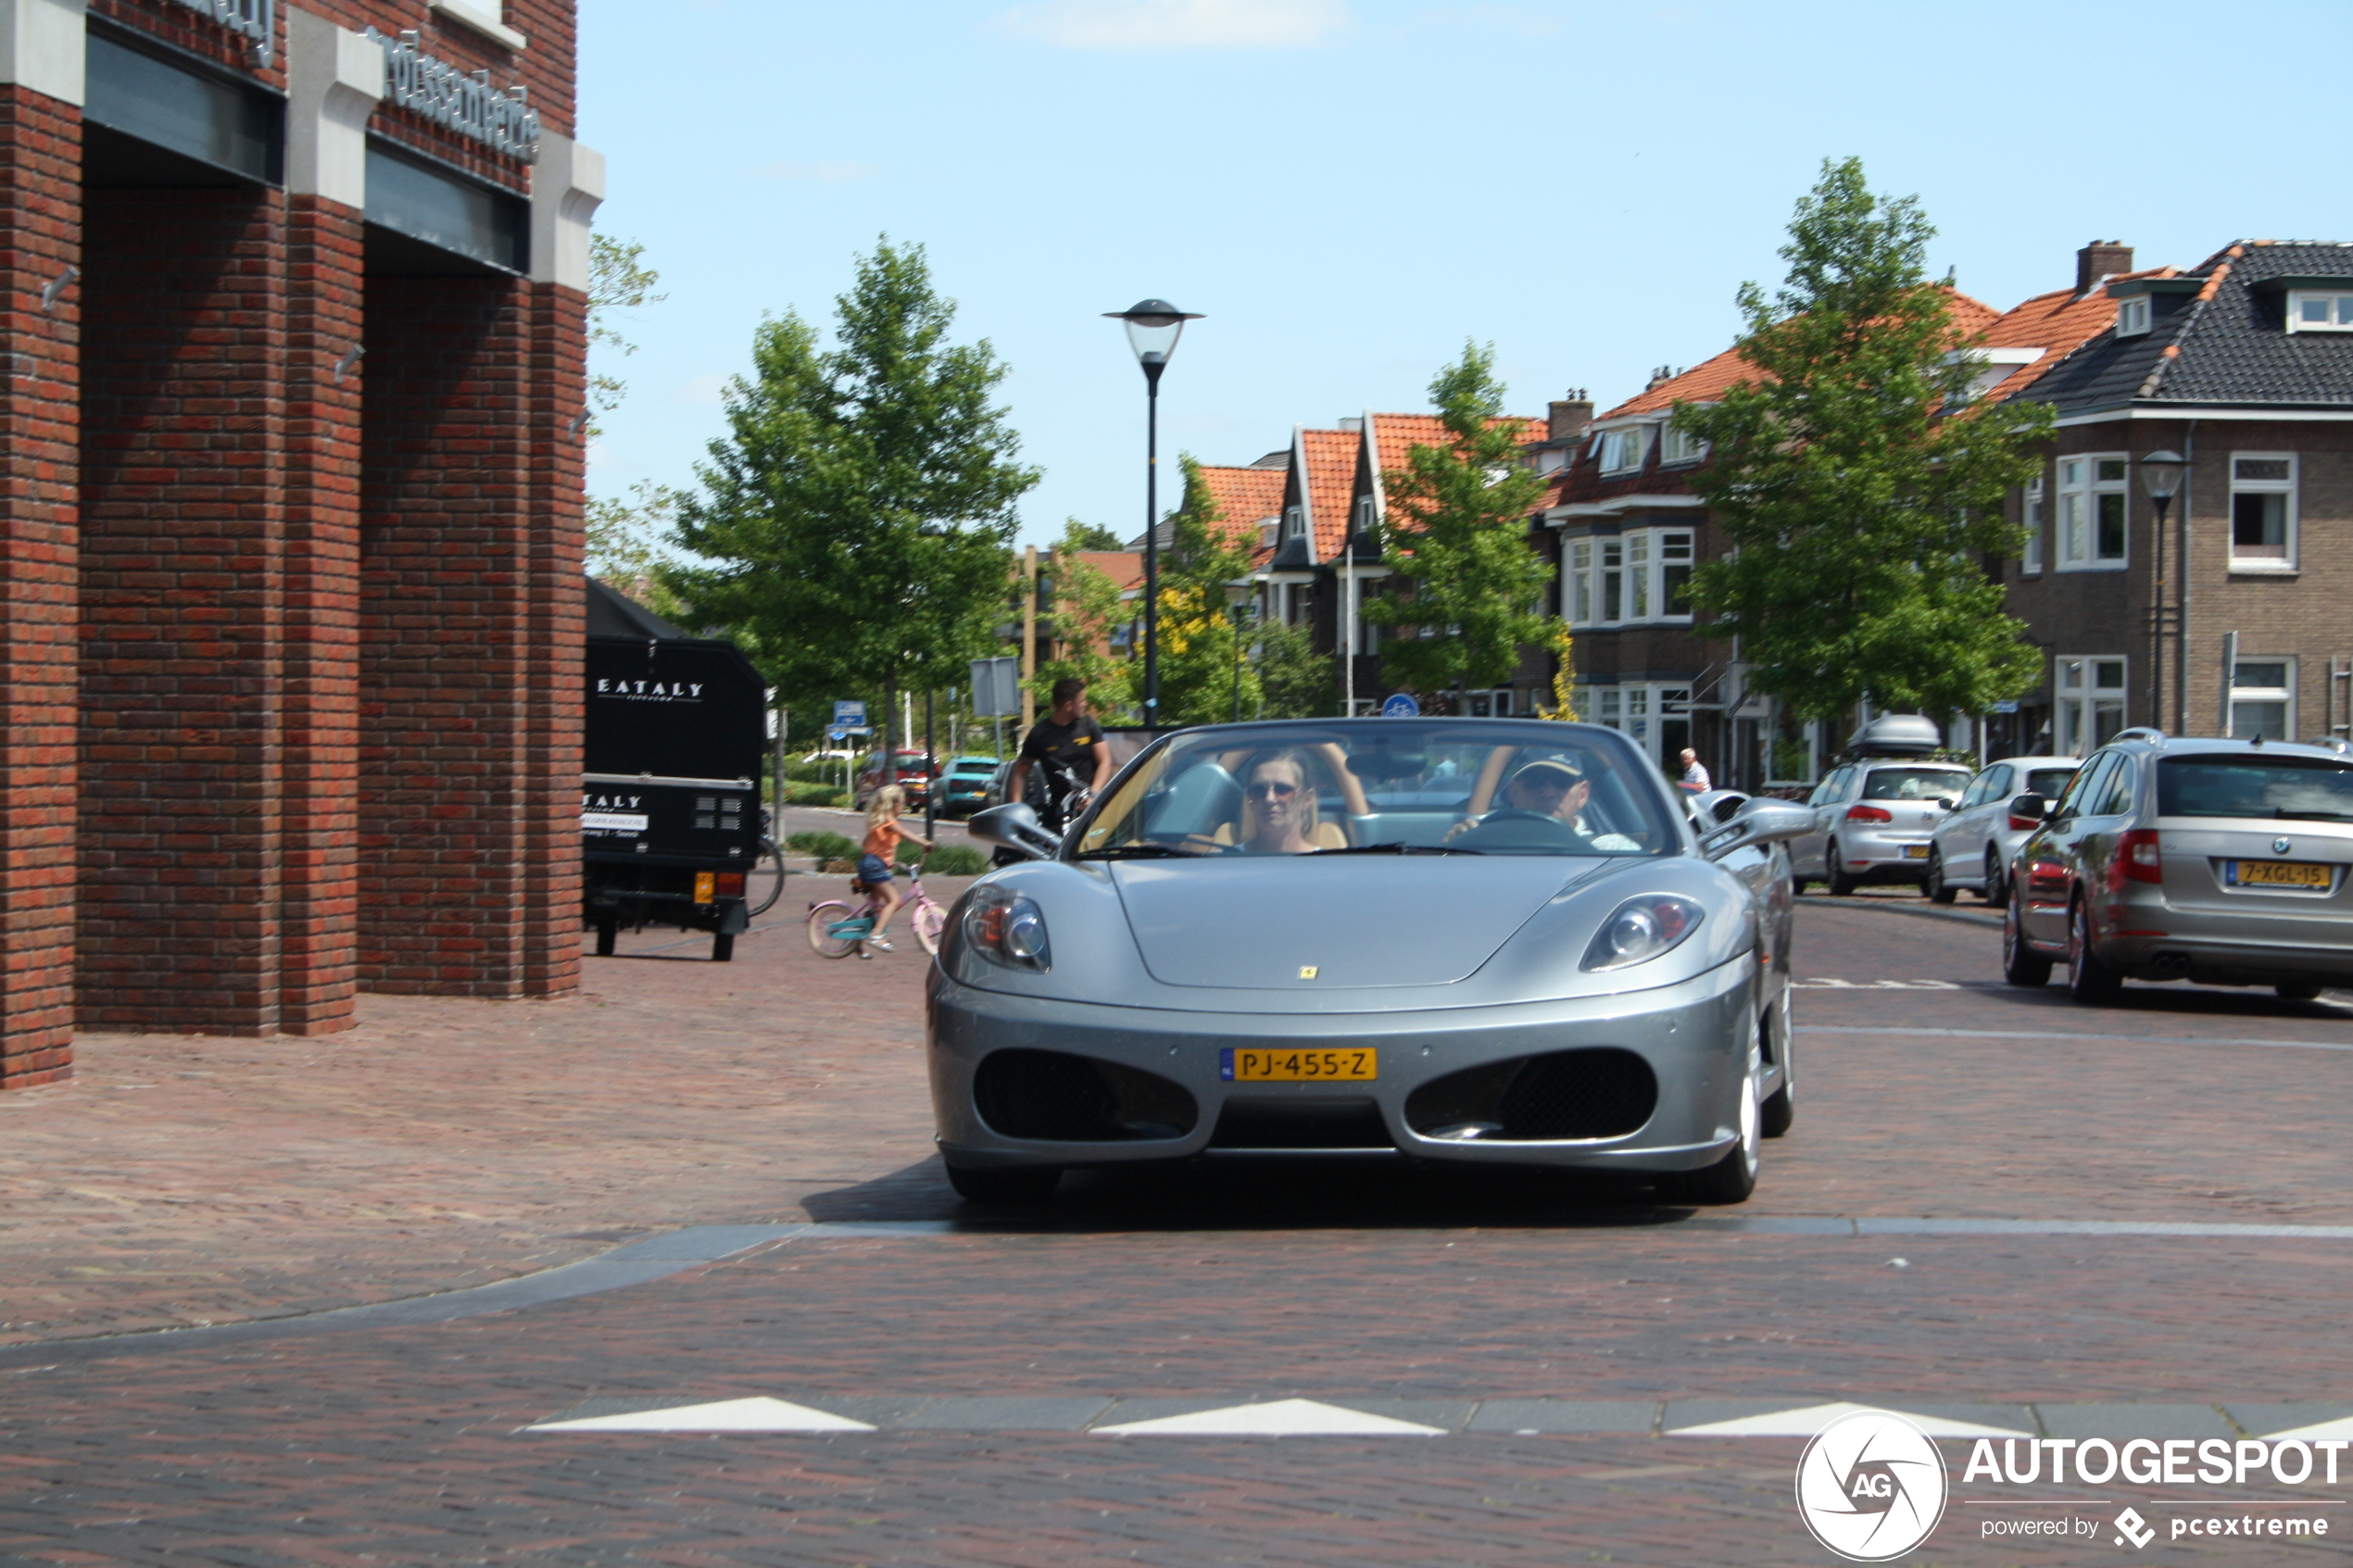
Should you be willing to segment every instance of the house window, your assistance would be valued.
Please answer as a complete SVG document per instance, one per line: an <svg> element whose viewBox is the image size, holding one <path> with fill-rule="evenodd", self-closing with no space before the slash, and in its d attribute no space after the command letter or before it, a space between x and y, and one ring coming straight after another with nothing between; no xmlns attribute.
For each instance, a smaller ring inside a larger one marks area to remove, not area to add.
<svg viewBox="0 0 2353 1568"><path fill-rule="evenodd" d="M1626 620L1633 621L1646 621L1652 619L1651 538L1647 533L1634 533L1624 538L1627 587Z"/></svg>
<svg viewBox="0 0 2353 1568"><path fill-rule="evenodd" d="M1623 540L1605 540L1601 543L1600 551L1602 558L1600 605L1602 622L1613 624L1623 621Z"/></svg>
<svg viewBox="0 0 2353 1568"><path fill-rule="evenodd" d="M2044 569L2044 512L2045 481L2039 474L2025 486L2022 513L2025 534L2021 558L2021 572L2026 575L2040 575Z"/></svg>
<svg viewBox="0 0 2353 1568"><path fill-rule="evenodd" d="M2296 460L2293 454L2233 454L2232 459L2232 539L2231 566L2233 571L2293 570L2296 564Z"/></svg>
<svg viewBox="0 0 2353 1568"><path fill-rule="evenodd" d="M1618 537L1570 541L1567 557L1565 594L1572 626L1691 620L1689 583L1694 559L1694 532L1687 529L1630 531Z"/></svg>
<svg viewBox="0 0 2353 1568"><path fill-rule="evenodd" d="M1687 531L1662 531L1658 535L1660 590L1657 596L1658 613L1665 619L1689 618L1692 612L1688 598L1693 550L1693 534Z"/></svg>
<svg viewBox="0 0 2353 1568"><path fill-rule="evenodd" d="M1670 425L1662 433L1660 458L1661 465L1667 465L1698 462L1706 455L1706 444L1692 434Z"/></svg>
<svg viewBox="0 0 2353 1568"><path fill-rule="evenodd" d="M2124 568L2128 559L2129 460L2121 455L2097 455L2059 460L2060 570L2111 570Z"/></svg>
<svg viewBox="0 0 2353 1568"><path fill-rule="evenodd" d="M1376 521L1376 505L1373 497L1368 495L1359 498L1357 505L1357 531L1361 533L1369 534L1374 531Z"/></svg>
<svg viewBox="0 0 2353 1568"><path fill-rule="evenodd" d="M1286 508L1284 516L1285 523L1285 533L1288 538L1296 539L1303 537L1305 533L1305 520L1303 508L1299 507Z"/></svg>
<svg viewBox="0 0 2353 1568"><path fill-rule="evenodd" d="M2238 659L2233 669L2229 734L2234 737L2260 737L2268 741L2288 741L2295 733L2295 660L2291 659Z"/></svg>
<svg viewBox="0 0 2353 1568"><path fill-rule="evenodd" d="M2056 685L2058 747L2062 755L2084 756L2113 738L2124 726L2127 659L2095 657L2063 657L2057 662Z"/></svg>
<svg viewBox="0 0 2353 1568"><path fill-rule="evenodd" d="M1646 455L1648 429L1642 425L1605 432L1601 438L1601 469L1605 473L1632 471L1642 468Z"/></svg>
<svg viewBox="0 0 2353 1568"><path fill-rule="evenodd" d="M2119 337L2145 334L2150 329L2150 301L2146 295L2125 297L2119 305L2115 332Z"/></svg>
<svg viewBox="0 0 2353 1568"><path fill-rule="evenodd" d="M2353 293L2332 291L2293 291L2286 318L2286 330L2291 332L2303 332L2353 331Z"/></svg>
<svg viewBox="0 0 2353 1568"><path fill-rule="evenodd" d="M1573 625L1590 624L1592 620L1592 571L1595 543L1588 538L1572 541L1569 550L1567 592L1569 622Z"/></svg>

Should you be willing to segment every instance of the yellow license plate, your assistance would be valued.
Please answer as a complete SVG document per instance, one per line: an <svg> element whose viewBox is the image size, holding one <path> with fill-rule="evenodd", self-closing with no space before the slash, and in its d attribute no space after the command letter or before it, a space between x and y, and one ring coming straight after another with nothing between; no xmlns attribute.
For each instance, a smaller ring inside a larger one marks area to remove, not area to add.
<svg viewBox="0 0 2353 1568"><path fill-rule="evenodd" d="M2326 864L2280 861L2242 861L2232 862L2232 883L2236 885L2306 887L2326 889L2333 884L2333 867Z"/></svg>
<svg viewBox="0 0 2353 1568"><path fill-rule="evenodd" d="M1905 856L1908 859L1925 859L1928 856L1930 847L1925 845L1905 846Z"/></svg>
<svg viewBox="0 0 2353 1568"><path fill-rule="evenodd" d="M1370 1081L1377 1078L1377 1049L1369 1047L1306 1048L1265 1048L1229 1047L1221 1049L1221 1079L1229 1082L1264 1082Z"/></svg>

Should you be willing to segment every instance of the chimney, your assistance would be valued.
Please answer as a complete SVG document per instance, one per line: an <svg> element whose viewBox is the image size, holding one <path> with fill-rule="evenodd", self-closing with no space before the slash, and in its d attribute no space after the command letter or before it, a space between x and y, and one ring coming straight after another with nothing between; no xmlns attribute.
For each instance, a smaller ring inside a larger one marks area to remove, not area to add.
<svg viewBox="0 0 2353 1568"><path fill-rule="evenodd" d="M1593 405L1585 389L1570 389L1566 399L1549 403L1548 439L1554 442L1571 442L1579 437L1593 417Z"/></svg>
<svg viewBox="0 0 2353 1568"><path fill-rule="evenodd" d="M2088 294L2104 277L2129 272L2133 270L2133 248L2116 241L2103 242L2094 241L2079 250L2076 293L2079 296Z"/></svg>

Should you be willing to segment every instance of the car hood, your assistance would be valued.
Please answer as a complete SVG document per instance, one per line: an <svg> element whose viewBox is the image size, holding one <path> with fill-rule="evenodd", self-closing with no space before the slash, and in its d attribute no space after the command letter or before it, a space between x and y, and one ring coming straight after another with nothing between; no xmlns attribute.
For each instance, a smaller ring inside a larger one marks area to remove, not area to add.
<svg viewBox="0 0 2353 1568"><path fill-rule="evenodd" d="M1453 984L1476 972L1509 938L1562 890L1618 861L1553 857L1407 858L1413 875L1400 880L1398 860L1387 856L1334 855L1236 859L1214 865L1120 862L1112 867L1114 884L1146 970L1159 983L1176 986L1297 991L1308 978L1320 989L1408 987ZM1411 899L1398 898L1401 880L1412 887Z"/></svg>

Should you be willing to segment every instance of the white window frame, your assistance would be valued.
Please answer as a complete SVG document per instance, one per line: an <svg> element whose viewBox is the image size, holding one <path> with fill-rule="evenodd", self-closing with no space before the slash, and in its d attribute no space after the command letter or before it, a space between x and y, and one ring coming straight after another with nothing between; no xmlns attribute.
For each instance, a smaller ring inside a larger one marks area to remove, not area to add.
<svg viewBox="0 0 2353 1568"><path fill-rule="evenodd" d="M2059 547L2057 571L2128 571L2131 553L2131 465L2128 453L2107 452L2072 455L2057 458ZM2103 500L2116 496L2122 518L2122 552L2113 558L2099 555L2099 524ZM2122 478L2100 476L2102 463L2117 464Z"/></svg>
<svg viewBox="0 0 2353 1568"><path fill-rule="evenodd" d="M1567 541L1563 559L1563 603L1565 617L1574 628L1604 628L1656 623L1690 624L1696 619L1692 611L1669 609L1668 575L1671 569L1696 567L1696 531L1689 526L1632 529L1619 534L1576 537ZM1616 613L1611 614L1611 581L1617 579ZM1680 546L1682 555L1667 553Z"/></svg>
<svg viewBox="0 0 2353 1568"><path fill-rule="evenodd" d="M1356 532L1360 534L1369 534L1374 532L1377 516L1377 506L1375 497L1368 495L1358 498L1356 508Z"/></svg>
<svg viewBox="0 0 2353 1568"><path fill-rule="evenodd" d="M2353 332L2353 289L2291 290L2286 307L2285 330L2291 333L2302 332ZM2328 319L2321 321L2302 320L2307 307L2310 303L2322 305Z"/></svg>
<svg viewBox="0 0 2353 1568"><path fill-rule="evenodd" d="M2115 333L2118 337L2144 335L2150 332L2151 320L2150 296L2145 294L2124 296L2118 303Z"/></svg>
<svg viewBox="0 0 2353 1568"><path fill-rule="evenodd" d="M2023 489L2021 512L2025 536L2020 560L2020 575L2039 577L2045 571L2045 477L2038 474Z"/></svg>
<svg viewBox="0 0 2353 1568"><path fill-rule="evenodd" d="M1638 424L1604 431L1600 436L1601 470L1604 476L1617 475L1638 472L1644 467L1649 448L1649 426Z"/></svg>
<svg viewBox="0 0 2353 1568"><path fill-rule="evenodd" d="M2279 734L2267 734L2268 740L2292 742L2298 733L2296 709L2297 659L2294 655L2271 656L2240 654L2234 664L2230 697L2231 710L2226 735L2249 737L2258 732L2239 717L2242 705L2279 705L2283 710L2283 725ZM2257 686L2242 684L2240 673L2257 666L2283 666L2285 682L2278 686Z"/></svg>
<svg viewBox="0 0 2353 1568"><path fill-rule="evenodd" d="M2054 660L2053 680L2054 708L2053 721L2057 755L2087 756L2124 728L2130 692L2131 659L2124 655L2062 655ZM2115 721L2102 734L2102 713L2111 714ZM2106 666L2116 675L2113 683L2104 679Z"/></svg>
<svg viewBox="0 0 2353 1568"><path fill-rule="evenodd" d="M2290 452L2233 451L2230 455L2231 496L2229 542L2231 572L2293 572L2298 570L2298 539L2300 469L2296 454ZM2236 533L2237 499L2242 494L2284 495L2284 556L2240 556ZM2241 460L2286 461L2288 472L2285 480L2243 480L2238 472Z"/></svg>
<svg viewBox="0 0 2353 1568"><path fill-rule="evenodd" d="M1661 467L1690 465L1703 461L1707 455L1708 444L1669 423L1662 429L1659 459Z"/></svg>
<svg viewBox="0 0 2353 1568"><path fill-rule="evenodd" d="M1284 536L1288 539L1304 538L1306 530L1304 507L1293 506L1284 509Z"/></svg>

